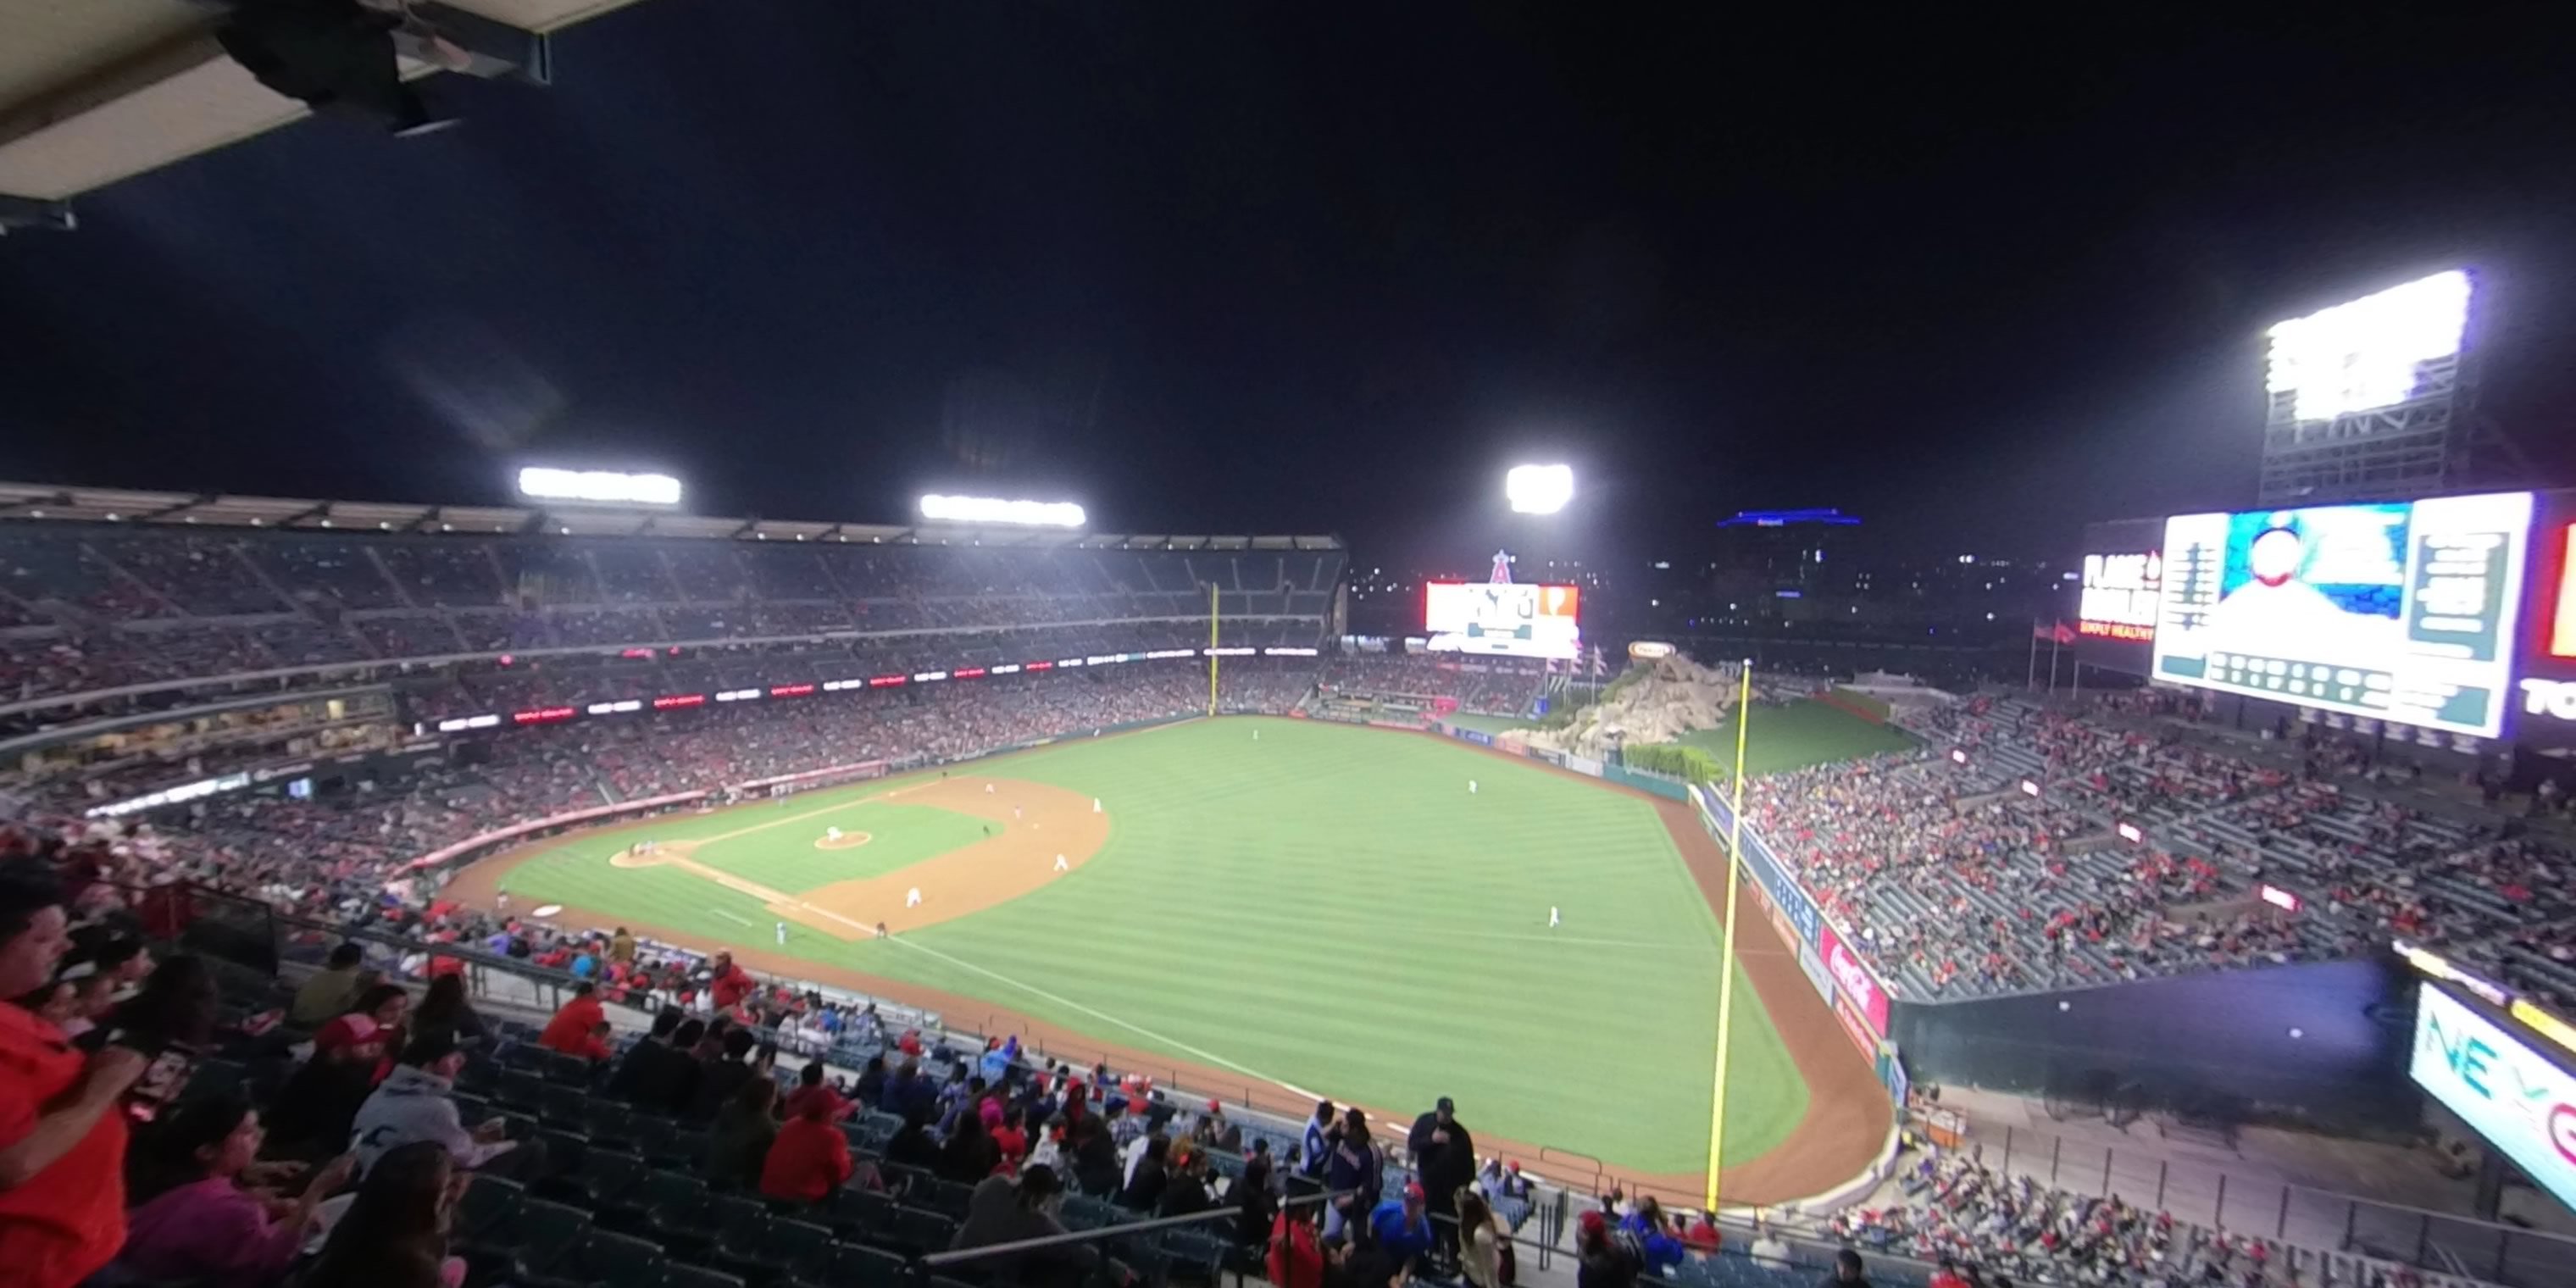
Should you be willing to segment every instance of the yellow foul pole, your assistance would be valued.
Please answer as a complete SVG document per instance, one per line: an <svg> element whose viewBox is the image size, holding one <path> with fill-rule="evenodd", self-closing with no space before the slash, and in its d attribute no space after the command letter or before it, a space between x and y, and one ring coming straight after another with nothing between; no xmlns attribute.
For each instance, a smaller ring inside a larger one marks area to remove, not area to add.
<svg viewBox="0 0 2576 1288"><path fill-rule="evenodd" d="M1209 587L1210 597L1208 672L1208 696L1207 715L1213 717L1217 714L1218 702L1218 680L1219 658L1216 652L1219 646L1219 590L1212 582Z"/></svg>
<svg viewBox="0 0 2576 1288"><path fill-rule="evenodd" d="M1726 864L1720 994L1713 1085L1712 1122L1705 1206L1713 1219L1718 1208L1726 1111L1728 1058L1731 1051L1731 1025L1735 975L1737 887L1742 824L1752 659L1742 662L1739 699L1735 714L1738 731Z"/></svg>

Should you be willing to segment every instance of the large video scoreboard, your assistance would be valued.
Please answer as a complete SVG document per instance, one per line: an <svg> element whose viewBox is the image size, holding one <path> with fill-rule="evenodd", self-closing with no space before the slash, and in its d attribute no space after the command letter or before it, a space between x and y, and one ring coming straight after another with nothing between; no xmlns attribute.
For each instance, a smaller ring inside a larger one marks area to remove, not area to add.
<svg viewBox="0 0 2576 1288"><path fill-rule="evenodd" d="M2177 516L2165 522L2163 584L2153 648L2152 678L2464 734L2495 737L2501 730L2510 696L2516 631L2534 505L2529 492Z"/></svg>
<svg viewBox="0 0 2576 1288"><path fill-rule="evenodd" d="M2172 684L2243 695L2461 735L2510 738L2541 745L2576 745L2576 491L2496 493L2197 514L2093 524L2087 530L2078 576L2077 653L2083 662Z"/></svg>
<svg viewBox="0 0 2576 1288"><path fill-rule="evenodd" d="M1570 660L1580 655L1579 588L1573 585L1534 583L1429 582L1425 586L1424 628L1432 651Z"/></svg>

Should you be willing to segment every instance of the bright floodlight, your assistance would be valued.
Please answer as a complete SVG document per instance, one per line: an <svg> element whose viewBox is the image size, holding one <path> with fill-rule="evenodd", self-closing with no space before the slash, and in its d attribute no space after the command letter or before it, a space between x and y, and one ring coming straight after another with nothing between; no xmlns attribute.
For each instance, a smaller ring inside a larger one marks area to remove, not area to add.
<svg viewBox="0 0 2576 1288"><path fill-rule="evenodd" d="M1514 467L1507 473L1506 492L1512 509L1519 513L1548 514L1560 511L1572 499L1574 482L1571 466L1561 465L1527 465Z"/></svg>
<svg viewBox="0 0 2576 1288"><path fill-rule="evenodd" d="M2472 286L2466 273L2454 269L2271 327L2268 387L2273 393L2293 392L2296 420L2319 421L2402 402L2414 394L2421 364L2459 353Z"/></svg>
<svg viewBox="0 0 2576 1288"><path fill-rule="evenodd" d="M626 473L609 471L582 471L530 466L519 471L518 490L529 498L615 504L678 505L682 494L681 482L667 475Z"/></svg>
<svg viewBox="0 0 2576 1288"><path fill-rule="evenodd" d="M1076 528L1085 525L1086 516L1082 505L1071 503L928 494L920 498L920 513L927 519L966 523L1001 524Z"/></svg>

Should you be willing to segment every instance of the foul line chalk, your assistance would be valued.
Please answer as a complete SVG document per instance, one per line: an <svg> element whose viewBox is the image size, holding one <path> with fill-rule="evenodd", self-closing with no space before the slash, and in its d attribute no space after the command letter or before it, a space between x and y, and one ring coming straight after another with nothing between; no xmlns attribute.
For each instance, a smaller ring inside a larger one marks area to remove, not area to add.
<svg viewBox="0 0 2576 1288"><path fill-rule="evenodd" d="M1318 1094L1088 1006L897 935L893 942L1049 1001L1127 1030L1202 1061L1281 1088L1303 1099L1322 1099Z"/></svg>

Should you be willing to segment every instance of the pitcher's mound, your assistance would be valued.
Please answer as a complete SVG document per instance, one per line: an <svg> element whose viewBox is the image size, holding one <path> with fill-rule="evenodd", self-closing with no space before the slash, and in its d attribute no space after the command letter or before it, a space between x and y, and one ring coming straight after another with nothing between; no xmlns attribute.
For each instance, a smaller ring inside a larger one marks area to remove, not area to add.
<svg viewBox="0 0 2576 1288"><path fill-rule="evenodd" d="M839 837L826 836L818 838L812 843L817 850L833 851L852 849L869 844L873 838L871 833L860 831L842 833Z"/></svg>

